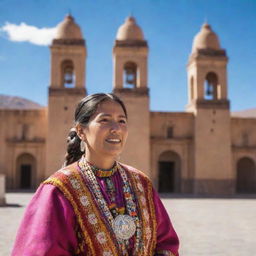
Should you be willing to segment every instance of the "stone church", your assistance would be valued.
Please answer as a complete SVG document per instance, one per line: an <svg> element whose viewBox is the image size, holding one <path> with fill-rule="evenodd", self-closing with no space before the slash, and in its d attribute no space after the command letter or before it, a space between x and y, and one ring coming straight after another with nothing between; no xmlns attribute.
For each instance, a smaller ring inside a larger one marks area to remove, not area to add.
<svg viewBox="0 0 256 256"><path fill-rule="evenodd" d="M236 117L231 115L228 95L227 72L228 57L225 49L221 48L218 36L214 33L209 24L204 24L194 39L192 49L187 63L188 101L185 112L160 112L150 111L149 106L150 97L147 78L148 52L148 43L144 37L142 29L138 26L134 17L128 17L118 30L113 49L113 91L123 99L128 109L129 123L129 136L126 147L121 157L121 161L134 166L145 172L151 179L159 192L219 195L231 195L237 193L256 193L256 117ZM6 178L7 189L25 189L36 188L41 181L60 168L64 161L67 134L73 125L73 114L77 102L87 94L85 79L86 75L86 62L87 54L86 43L79 26L75 22L73 16L69 15L58 25L57 33L50 47L51 56L50 83L48 90L48 106L44 107L28 100L17 97L0 96L0 103L0 173L5 174Z"/></svg>

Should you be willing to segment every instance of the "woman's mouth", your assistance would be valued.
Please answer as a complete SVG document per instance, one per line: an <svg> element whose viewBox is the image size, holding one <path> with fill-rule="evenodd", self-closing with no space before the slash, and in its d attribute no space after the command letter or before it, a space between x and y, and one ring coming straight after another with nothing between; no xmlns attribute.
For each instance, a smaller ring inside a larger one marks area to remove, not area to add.
<svg viewBox="0 0 256 256"><path fill-rule="evenodd" d="M106 139L107 142L113 144L117 144L121 143L121 140L119 139Z"/></svg>

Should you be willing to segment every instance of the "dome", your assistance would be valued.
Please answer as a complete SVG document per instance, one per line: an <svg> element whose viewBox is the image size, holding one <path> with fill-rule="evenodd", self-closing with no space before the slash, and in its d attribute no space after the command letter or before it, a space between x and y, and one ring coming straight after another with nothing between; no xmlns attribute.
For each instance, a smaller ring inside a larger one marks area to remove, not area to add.
<svg viewBox="0 0 256 256"><path fill-rule="evenodd" d="M136 24L136 21L134 17L131 16L126 19L124 24L119 27L116 38L118 40L144 40L144 36L142 31L140 27Z"/></svg>
<svg viewBox="0 0 256 256"><path fill-rule="evenodd" d="M56 35L54 39L83 39L82 33L80 27L75 23L74 19L71 15L67 15L64 20L60 23L59 23L57 27L57 31Z"/></svg>
<svg viewBox="0 0 256 256"><path fill-rule="evenodd" d="M194 37L192 52L194 52L198 49L204 49L221 50L220 45L218 37L214 31L212 30L210 25L206 23L201 27L201 28L200 32Z"/></svg>

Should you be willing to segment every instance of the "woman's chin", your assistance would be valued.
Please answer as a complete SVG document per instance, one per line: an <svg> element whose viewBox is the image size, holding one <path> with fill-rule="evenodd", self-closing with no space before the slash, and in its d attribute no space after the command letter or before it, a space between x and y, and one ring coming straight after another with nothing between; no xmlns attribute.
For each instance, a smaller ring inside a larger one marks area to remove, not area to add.
<svg viewBox="0 0 256 256"><path fill-rule="evenodd" d="M109 150L109 149L104 152L105 154L104 155L111 157L114 159L117 159L121 153L122 151L120 149L116 150L118 149L113 149Z"/></svg>

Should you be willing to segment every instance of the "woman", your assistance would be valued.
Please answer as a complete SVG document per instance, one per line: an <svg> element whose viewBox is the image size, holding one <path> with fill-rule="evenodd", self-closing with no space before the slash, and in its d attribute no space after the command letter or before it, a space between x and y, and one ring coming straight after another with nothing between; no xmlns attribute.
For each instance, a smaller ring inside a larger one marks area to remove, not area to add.
<svg viewBox="0 0 256 256"><path fill-rule="evenodd" d="M113 94L100 94L86 96L78 105L75 112L75 128L71 129L68 139L67 155L64 167L47 179L38 189L28 207L18 232L12 255L17 256L43 256L89 255L102 256L131 255L178 255L178 238L174 230L164 207L146 175L132 167L122 164L117 160L123 149L128 135L127 118L127 111L122 101Z"/></svg>

